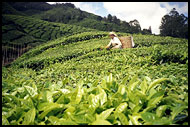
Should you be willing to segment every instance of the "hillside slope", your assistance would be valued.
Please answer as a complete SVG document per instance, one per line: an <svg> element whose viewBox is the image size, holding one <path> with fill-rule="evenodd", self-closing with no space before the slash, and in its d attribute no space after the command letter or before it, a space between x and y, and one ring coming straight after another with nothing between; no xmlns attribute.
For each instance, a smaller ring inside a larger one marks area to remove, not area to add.
<svg viewBox="0 0 190 127"><path fill-rule="evenodd" d="M178 125L187 124L188 118L188 40L184 39L168 37L164 37L149 35L133 35L137 48L117 50L100 50L99 47L107 45L110 40L105 32L85 32L80 34L54 40L33 49L19 58L8 68L3 67L2 72L2 117L3 125L7 124L22 125L30 124L35 125L95 125L99 124L128 125L139 125L143 124L154 125L167 125L176 124ZM127 35L124 33L118 33L122 36Z"/></svg>
<svg viewBox="0 0 190 127"><path fill-rule="evenodd" d="M111 21L104 20L107 19L91 13L86 12L74 7L70 7L64 4L59 6L53 5L55 6L54 8L49 10L42 13L39 13L32 15L32 17L41 19L46 21L63 23L67 24L71 24L78 25L83 27L95 29L103 31L117 31L129 33L137 33L142 31L133 31L133 27L128 24L127 22L123 23L124 21L116 23L115 23L113 18Z"/></svg>
<svg viewBox="0 0 190 127"><path fill-rule="evenodd" d="M47 21L54 22L56 22L68 24L73 24L78 25L84 27L95 29L103 31L117 31L129 33L143 33L145 32L141 31L140 24L138 23L134 23L137 24L139 25L132 25L135 20L130 22L122 21L115 16L112 16L109 20L108 17L103 17L84 11L80 10L80 9L75 7L73 4L69 3L51 5L45 2L13 2L8 4L13 7L13 8L29 16ZM151 34L150 30L149 32L146 32L146 34Z"/></svg>
<svg viewBox="0 0 190 127"><path fill-rule="evenodd" d="M23 53L36 46L51 40L56 39L60 37L65 37L79 33L84 32L91 31L95 31L95 30L73 25L69 25L58 23L52 23L45 21L37 19L32 18L27 16L11 15L3 15L2 22L3 23L2 30L2 45L3 65L11 62L18 57L23 54Z"/></svg>
<svg viewBox="0 0 190 127"><path fill-rule="evenodd" d="M17 58L32 48L39 45L51 40L56 39L63 36L67 37L68 36L83 32L100 30L107 31L121 31L129 33L133 33L131 30L135 28L130 26L129 23L123 21L118 24L111 21L107 21L106 17L104 19L100 16L80 10L70 3L62 4L51 5L47 3L43 2L3 2L2 15L2 45L2 65L8 65ZM54 23L59 22L61 23ZM67 24L62 23L68 23Z"/></svg>
<svg viewBox="0 0 190 127"><path fill-rule="evenodd" d="M92 52L96 50L99 50L99 48L105 46L109 41L108 37L107 36L107 32L95 31L97 32L86 32L67 37L58 38L58 39L50 41L33 49L26 53L14 62L13 61L14 66L15 64L23 67L27 67L35 69L40 68L44 66L44 64L48 65L50 63L60 62L66 60L70 59L74 57L78 57L79 55L83 55L89 52ZM184 60L180 59L183 55L187 54L179 53L182 51L187 52L187 40L183 39L167 37L153 36L134 35L133 34L136 47L151 47L157 44L161 45L159 49L160 49L160 52L166 50L167 46L167 45L171 45L171 49L168 49L167 54L163 59L161 56L156 56L160 59L158 60L171 61L180 61L183 63L185 63L187 59L185 55ZM119 33L119 36L125 36L129 34L123 33ZM175 54L172 53L175 48ZM181 43L184 45L179 45ZM168 40L172 40L173 41L168 41ZM90 40L92 39L96 39L94 40ZM95 41L97 39L97 42ZM25 62L20 62L23 61Z"/></svg>
<svg viewBox="0 0 190 127"><path fill-rule="evenodd" d="M9 3L5 2L2 2L2 14L6 14L19 15L25 16L27 15L23 13L12 7Z"/></svg>

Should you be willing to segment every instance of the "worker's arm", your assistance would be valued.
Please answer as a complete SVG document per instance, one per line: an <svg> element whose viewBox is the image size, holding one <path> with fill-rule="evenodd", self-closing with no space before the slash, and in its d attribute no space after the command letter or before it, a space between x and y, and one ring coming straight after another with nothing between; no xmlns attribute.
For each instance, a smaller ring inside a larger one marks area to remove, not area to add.
<svg viewBox="0 0 190 127"><path fill-rule="evenodd" d="M110 47L112 42L110 40L110 43L104 48L109 48Z"/></svg>

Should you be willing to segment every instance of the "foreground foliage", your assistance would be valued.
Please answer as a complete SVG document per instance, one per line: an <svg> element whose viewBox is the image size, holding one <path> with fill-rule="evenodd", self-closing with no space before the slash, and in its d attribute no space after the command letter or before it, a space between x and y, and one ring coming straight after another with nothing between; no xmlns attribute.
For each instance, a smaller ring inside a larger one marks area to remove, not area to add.
<svg viewBox="0 0 190 127"><path fill-rule="evenodd" d="M129 82L126 76L119 85L111 75L104 77L101 82L95 81L91 84L86 84L81 80L76 84L68 84L69 79L65 79L60 82L50 85L46 83L40 91L35 84L29 80L27 83L31 84L29 87L26 83L19 87L14 88L11 94L5 89L2 94L3 98L3 109L2 116L3 124L13 124L17 125L24 124L39 124L60 125L64 124L68 125L85 124L95 124L108 125L106 124L138 125L145 124L158 125L174 124L179 121L187 118L188 114L187 110L188 106L188 95L186 91L180 96L176 96L168 86L172 82L167 78L161 78L153 81L147 76L143 79L139 79L137 75L133 76Z"/></svg>

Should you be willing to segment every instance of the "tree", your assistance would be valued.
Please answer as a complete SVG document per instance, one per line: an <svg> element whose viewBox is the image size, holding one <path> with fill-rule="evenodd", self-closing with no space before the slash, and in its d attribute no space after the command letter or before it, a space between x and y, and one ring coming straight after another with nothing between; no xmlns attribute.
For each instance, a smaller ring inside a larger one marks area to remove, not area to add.
<svg viewBox="0 0 190 127"><path fill-rule="evenodd" d="M103 17L102 21L107 22L107 18L105 17Z"/></svg>
<svg viewBox="0 0 190 127"><path fill-rule="evenodd" d="M19 11L24 11L32 9L35 10L46 11L52 9L52 5L49 4L45 2L9 2L10 5L14 8Z"/></svg>
<svg viewBox="0 0 190 127"><path fill-rule="evenodd" d="M137 22L139 21L135 19L135 20L129 22L130 27L130 31L133 33L137 33L141 32L141 27L139 22Z"/></svg>
<svg viewBox="0 0 190 127"><path fill-rule="evenodd" d="M149 29L144 29L142 30L142 34L152 34L151 26L149 26Z"/></svg>
<svg viewBox="0 0 190 127"><path fill-rule="evenodd" d="M71 3L65 3L64 5L68 7L75 8L75 5Z"/></svg>
<svg viewBox="0 0 190 127"><path fill-rule="evenodd" d="M188 19L185 15L181 14L181 15L177 12L175 8L173 8L169 13L169 14L164 15L162 18L161 24L159 28L160 30L160 34L163 36L168 36L177 37L188 38Z"/></svg>
<svg viewBox="0 0 190 127"><path fill-rule="evenodd" d="M149 26L149 29L148 29L151 35L152 33L151 26Z"/></svg>
<svg viewBox="0 0 190 127"><path fill-rule="evenodd" d="M110 14L108 14L107 18L108 22L112 22L112 15Z"/></svg>
<svg viewBox="0 0 190 127"><path fill-rule="evenodd" d="M121 24L121 26L126 27L130 27L129 23L125 21L122 21Z"/></svg>
<svg viewBox="0 0 190 127"><path fill-rule="evenodd" d="M125 21L121 21L121 24L120 22L121 25L120 24L121 28L122 32L124 32L129 33L130 31L130 27L129 23Z"/></svg>
<svg viewBox="0 0 190 127"><path fill-rule="evenodd" d="M103 18L101 16L97 16L96 20L97 19L99 21L101 21Z"/></svg>
<svg viewBox="0 0 190 127"><path fill-rule="evenodd" d="M120 19L119 19L115 16L112 17L113 23L120 25Z"/></svg>

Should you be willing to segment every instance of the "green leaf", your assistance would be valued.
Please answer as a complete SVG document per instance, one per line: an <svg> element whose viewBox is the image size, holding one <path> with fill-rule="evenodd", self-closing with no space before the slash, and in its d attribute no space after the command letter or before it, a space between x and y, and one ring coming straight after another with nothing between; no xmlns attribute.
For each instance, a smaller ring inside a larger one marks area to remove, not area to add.
<svg viewBox="0 0 190 127"><path fill-rule="evenodd" d="M99 92L100 105L103 105L107 100L107 95L105 91L100 87L100 86L99 84L98 87L100 94Z"/></svg>
<svg viewBox="0 0 190 127"><path fill-rule="evenodd" d="M101 114L97 115L97 119L99 119L103 120L107 119L107 117L111 114L114 109L115 108L110 108L112 109L108 109L102 112Z"/></svg>
<svg viewBox="0 0 190 127"><path fill-rule="evenodd" d="M113 125L111 123L106 120L97 119L97 120L90 124L93 125Z"/></svg>
<svg viewBox="0 0 190 127"><path fill-rule="evenodd" d="M162 91L156 92L155 90L155 93L150 95L149 97L148 95L148 100L158 97L163 96L165 92L166 91Z"/></svg>
<svg viewBox="0 0 190 127"><path fill-rule="evenodd" d="M161 117L162 117L162 116L167 108L168 108L168 105L163 105L159 106L156 110L156 116Z"/></svg>
<svg viewBox="0 0 190 127"><path fill-rule="evenodd" d="M172 114L171 112L172 118L173 121L175 117L185 109L188 109L188 106L177 106L176 108L175 106L172 110Z"/></svg>
<svg viewBox="0 0 190 127"><path fill-rule="evenodd" d="M46 100L49 102L53 102L52 92L48 91L46 91Z"/></svg>
<svg viewBox="0 0 190 127"><path fill-rule="evenodd" d="M22 124L23 125L33 125L34 123L35 118L36 114L36 111L34 107L33 109L29 110L25 115L24 120Z"/></svg>
<svg viewBox="0 0 190 127"><path fill-rule="evenodd" d="M134 90L137 85L138 85L139 81L137 81L128 86L128 89L132 91Z"/></svg>
<svg viewBox="0 0 190 127"><path fill-rule="evenodd" d="M155 120L147 121L143 124L146 125L168 125L172 124L171 118L169 117L170 118L166 117L164 117L157 119L159 118L155 117L156 119ZM150 116L152 115L148 116L148 117L152 117Z"/></svg>
<svg viewBox="0 0 190 127"><path fill-rule="evenodd" d="M59 123L60 121L60 125L77 125L77 123L69 119L65 120L62 120L60 119Z"/></svg>
<svg viewBox="0 0 190 127"><path fill-rule="evenodd" d="M107 82L112 82L113 81L112 74L111 72L109 76L107 76Z"/></svg>
<svg viewBox="0 0 190 127"><path fill-rule="evenodd" d="M100 85L103 87L101 88L107 88L106 81L105 79L102 79L102 81Z"/></svg>
<svg viewBox="0 0 190 127"><path fill-rule="evenodd" d="M33 82L32 87L37 93L37 87Z"/></svg>
<svg viewBox="0 0 190 127"><path fill-rule="evenodd" d="M96 87L98 85L99 81L98 79L94 81L92 85L94 87Z"/></svg>
<svg viewBox="0 0 190 127"><path fill-rule="evenodd" d="M123 77L125 78L123 79L121 84L124 85L128 84L127 83L128 78L129 80L129 75L125 76L127 77Z"/></svg>
<svg viewBox="0 0 190 127"><path fill-rule="evenodd" d="M146 80L144 79L145 80L141 83L140 88L141 86L141 91L144 95L145 94L148 87L147 84Z"/></svg>
<svg viewBox="0 0 190 127"><path fill-rule="evenodd" d="M95 110L99 105L99 98L100 100L99 95L90 94L89 98L88 96L89 105L90 103L89 107L90 109Z"/></svg>
<svg viewBox="0 0 190 127"><path fill-rule="evenodd" d="M16 111L16 107L12 109L11 109L7 112L5 112L7 113L2 115L6 118L8 118L13 115Z"/></svg>
<svg viewBox="0 0 190 127"><path fill-rule="evenodd" d="M84 83L84 82L81 78L77 84L79 88L82 88Z"/></svg>
<svg viewBox="0 0 190 127"><path fill-rule="evenodd" d="M70 93L70 90L66 89L62 88L64 89L60 89L60 90L63 94L67 94Z"/></svg>
<svg viewBox="0 0 190 127"><path fill-rule="evenodd" d="M154 104L153 106L149 106L142 111L141 113L149 112L149 111L153 110L156 106Z"/></svg>
<svg viewBox="0 0 190 127"><path fill-rule="evenodd" d="M54 116L50 116L48 119L51 123L53 125L60 125L60 121L59 118L58 118Z"/></svg>
<svg viewBox="0 0 190 127"><path fill-rule="evenodd" d="M134 95L133 91L129 91L131 90L127 91L128 97L130 100L131 101L135 104L138 105L140 101L138 100L140 100L139 96L134 96Z"/></svg>
<svg viewBox="0 0 190 127"><path fill-rule="evenodd" d="M147 98L148 101L156 92L157 94L157 91L153 88L149 90L149 94Z"/></svg>
<svg viewBox="0 0 190 127"><path fill-rule="evenodd" d="M67 112L69 114L73 113L75 111L75 107L71 106L68 106L70 107L66 109L65 112Z"/></svg>
<svg viewBox="0 0 190 127"><path fill-rule="evenodd" d="M160 93L156 96L158 97L155 97L149 100L148 103L148 107L151 106L153 106L157 104L158 102L159 104L159 101L163 98L164 94L165 93L161 93L160 95ZM157 93L156 92L156 94L157 94Z"/></svg>
<svg viewBox="0 0 190 127"><path fill-rule="evenodd" d="M53 97L53 92L45 90L40 93L40 94L42 97L42 101L45 102L53 102L53 98L52 95Z"/></svg>
<svg viewBox="0 0 190 127"><path fill-rule="evenodd" d="M2 125L10 125L9 121L8 121L4 115L2 115Z"/></svg>
<svg viewBox="0 0 190 127"><path fill-rule="evenodd" d="M175 123L180 121L184 121L188 116L184 114L179 114L174 118L173 123Z"/></svg>
<svg viewBox="0 0 190 127"><path fill-rule="evenodd" d="M67 84L69 81L69 79L67 78L65 79L63 79L62 82L63 86Z"/></svg>
<svg viewBox="0 0 190 127"><path fill-rule="evenodd" d="M147 100L147 95L144 94L138 90L136 90L135 93L135 95L139 97L140 98L139 103L142 104L146 102Z"/></svg>
<svg viewBox="0 0 190 127"><path fill-rule="evenodd" d="M124 103L122 103L116 108L115 112L117 113L121 113L125 110L128 105L125 101Z"/></svg>
<svg viewBox="0 0 190 127"><path fill-rule="evenodd" d="M168 125L172 124L172 122L171 118L165 117L160 118L162 119L157 119L151 122L149 125L151 124L154 125Z"/></svg>
<svg viewBox="0 0 190 127"><path fill-rule="evenodd" d="M58 108L63 108L63 105L62 104L52 103L45 103L44 106L46 107L42 107L42 108L38 110L42 110L44 111L40 114L39 114L38 118L41 119L42 119L51 111ZM40 107L41 107L41 106L40 105Z"/></svg>
<svg viewBox="0 0 190 127"><path fill-rule="evenodd" d="M78 91L76 97L75 103L78 104L79 104L82 98L83 93L83 89L80 87L78 87Z"/></svg>
<svg viewBox="0 0 190 127"><path fill-rule="evenodd" d="M19 99L15 96L9 94L5 96L8 98L10 98L11 102L9 103L11 103L15 102L19 107L20 103Z"/></svg>
<svg viewBox="0 0 190 127"><path fill-rule="evenodd" d="M22 103L26 105L24 106L26 106L31 109L32 108L34 108L34 104L31 98L32 97L28 97L28 98L22 100ZM21 99L20 98L20 100L21 100Z"/></svg>
<svg viewBox="0 0 190 127"><path fill-rule="evenodd" d="M38 94L36 89L32 87L28 86L24 86L24 87L31 97L33 97Z"/></svg>
<svg viewBox="0 0 190 127"><path fill-rule="evenodd" d="M138 75L136 73L135 77L134 75L130 81L129 80L128 86L128 90L133 90L138 83L137 79L138 81Z"/></svg>
<svg viewBox="0 0 190 127"><path fill-rule="evenodd" d="M159 84L159 83L170 79L166 78L159 78L161 79L157 79L152 82L149 86L147 92L152 88Z"/></svg>
<svg viewBox="0 0 190 127"><path fill-rule="evenodd" d="M149 82L151 82L151 78L147 76L145 76L145 79Z"/></svg>
<svg viewBox="0 0 190 127"><path fill-rule="evenodd" d="M143 125L137 120L142 117L138 114L134 114L136 115L131 115L133 116L129 115L129 117L133 125Z"/></svg>
<svg viewBox="0 0 190 127"><path fill-rule="evenodd" d="M90 113L87 113L83 116L85 116L87 122L91 123L91 122L95 121L95 119L94 115Z"/></svg>
<svg viewBox="0 0 190 127"><path fill-rule="evenodd" d="M120 85L117 92L121 94L122 96L126 91L125 87L126 88L124 85Z"/></svg>
<svg viewBox="0 0 190 127"><path fill-rule="evenodd" d="M71 115L69 116L71 119L72 120L78 124L87 124L92 122L93 121L89 122L87 118L86 120L85 114L84 112L83 114L77 115Z"/></svg>
<svg viewBox="0 0 190 127"><path fill-rule="evenodd" d="M139 111L142 107L142 105L137 105L133 108L132 112L134 113L138 113Z"/></svg>
<svg viewBox="0 0 190 127"><path fill-rule="evenodd" d="M129 122L127 118L123 113L119 113L118 116L119 120L120 120L122 125L129 125Z"/></svg>
<svg viewBox="0 0 190 127"><path fill-rule="evenodd" d="M143 113L141 115L143 120L147 122L152 121L153 121L157 118L156 114L148 112Z"/></svg>

